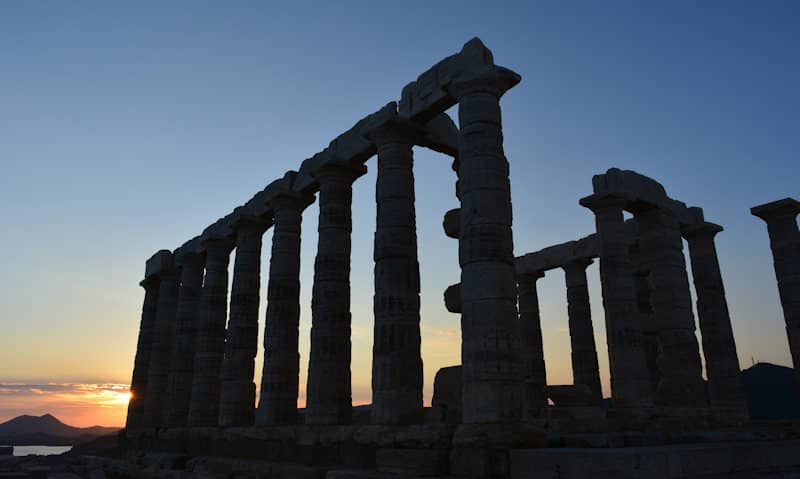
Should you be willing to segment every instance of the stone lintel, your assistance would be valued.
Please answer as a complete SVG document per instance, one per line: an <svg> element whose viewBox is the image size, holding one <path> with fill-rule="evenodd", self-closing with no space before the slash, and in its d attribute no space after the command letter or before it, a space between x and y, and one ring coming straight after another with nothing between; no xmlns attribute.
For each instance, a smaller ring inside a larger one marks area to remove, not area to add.
<svg viewBox="0 0 800 479"><path fill-rule="evenodd" d="M145 276L143 283L152 277L157 275L164 271L172 269L174 265L174 260L172 252L169 250L160 250L146 261Z"/></svg>
<svg viewBox="0 0 800 479"><path fill-rule="evenodd" d="M767 221L775 217L790 216L796 216L800 211L800 201L798 201L793 198L785 198L780 200L775 201L756 206L751 208L751 214L762 219L762 220Z"/></svg>
<svg viewBox="0 0 800 479"><path fill-rule="evenodd" d="M670 198L661 184L651 178L631 170L623 170L616 168L610 168L606 173L594 176L592 180L594 194L600 196L612 196L627 200L626 210L633 212L654 208L659 208L675 216L681 224L690 225L702 220L702 210L688 208L685 203Z"/></svg>
<svg viewBox="0 0 800 479"><path fill-rule="evenodd" d="M420 75L417 80L408 84L403 88L398 110L400 117L426 123L455 104L458 100L446 91L446 87L455 79L475 70L494 65L493 55L477 36L464 44L461 51L442 60Z"/></svg>

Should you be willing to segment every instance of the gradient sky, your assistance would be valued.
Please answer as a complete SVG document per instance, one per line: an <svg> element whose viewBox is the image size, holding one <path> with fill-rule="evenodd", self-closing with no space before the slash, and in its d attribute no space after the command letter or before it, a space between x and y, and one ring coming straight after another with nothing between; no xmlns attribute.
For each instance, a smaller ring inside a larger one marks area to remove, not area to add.
<svg viewBox="0 0 800 479"><path fill-rule="evenodd" d="M717 242L741 364L746 368L754 360L791 364L764 223L749 214L750 206L788 196L798 197L800 130L800 4L792 1L622 2L474 2L461 0L430 2L292 2L275 7L265 2L67 2L0 2L0 265L0 421L22 413L51 412L76 425L122 425L125 399L118 386L130 381L143 292L138 285L147 257L160 248L172 249L325 146L363 116L398 98L403 85L477 35L494 51L496 62L519 72L524 80L502 100L506 154L510 160L516 255L593 233L593 216L576 201L591 192L591 176L613 166L636 170L661 182L672 197L704 208L707 218L726 227ZM422 323L426 403L430 398L436 369L460 362L458 316L446 312L440 294L458 280L457 245L440 229L443 213L456 205L450 159L417 147L415 169L422 286ZM373 158L369 173L354 185L353 280L353 402L368 403L372 337L372 238L375 222ZM549 383L571 383L563 273L555 271L539 282L542 322ZM301 356L306 363L318 208L307 209L303 222ZM597 264L590 267L591 300L604 385L608 393L607 359ZM266 233L262 284L265 292L271 234Z"/></svg>

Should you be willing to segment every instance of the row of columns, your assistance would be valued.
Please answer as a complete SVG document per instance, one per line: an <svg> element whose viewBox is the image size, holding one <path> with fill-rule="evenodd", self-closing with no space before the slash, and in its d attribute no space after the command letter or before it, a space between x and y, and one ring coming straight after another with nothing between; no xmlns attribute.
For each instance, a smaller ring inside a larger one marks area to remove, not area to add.
<svg viewBox="0 0 800 479"><path fill-rule="evenodd" d="M671 411L706 408L701 375L700 355L695 337L687 271L682 249L682 238L686 238L689 246L709 388L710 405L715 416L722 422L737 423L747 419L746 403L740 377L738 360L714 240L721 227L705 222L681 228L677 220L662 211L654 210L636 211L635 241L622 213L629 206L624 199L611 197L588 197L580 203L592 209L596 216L603 304L605 308L614 408L630 417L642 417L654 406L668 407ZM601 397L600 384L585 269L593 261L588 258L577 258L562 266L566 281L574 383L588 386L597 402ZM527 415L536 417L547 403L544 388L546 384L536 284L536 280L544 276L544 272L518 275L519 307L522 332Z"/></svg>
<svg viewBox="0 0 800 479"><path fill-rule="evenodd" d="M295 423L297 411L299 356L298 352L300 237L302 211L314 198L288 190L271 199L274 227L267 296L262 383L258 408L253 411L253 368L258 309L258 284L261 237L268 224L259 218L238 222L227 235L205 235L197 257L186 256L171 270L148 282L135 369L131 411L141 411L145 420L128 424L151 426L271 425ZM509 70L491 65L442 86L459 106L460 135L458 160L459 196L464 217L459 230L459 256L463 286L462 351L465 422L512 422L518 420L522 403L519 332L511 223L511 208L508 164L503 151L499 98L521 78ZM376 197L375 272L372 422L380 424L404 424L422 421L422 361L420 351L420 293L414 201L413 146L421 131L409 121L399 120L377 127L368 135L377 148L378 161ZM312 297L312 320L306 419L308 424L339 424L351 421L350 362L350 294L349 285L352 182L364 173L364 169L339 166L322 169L316 176L320 194L319 238ZM232 248L237 249L227 331L227 267ZM201 290L198 278L205 267Z"/></svg>
<svg viewBox="0 0 800 479"><path fill-rule="evenodd" d="M296 422L299 372L300 250L302 212L315 198L286 189L271 200L272 218L264 219L239 212L233 224L208 228L196 250L159 253L170 259L169 265L141 283L146 292L134 370L128 427L278 425ZM413 131L398 123L378 129L372 137L378 147L377 227L375 238L375 344L373 354L373 422L381 424L415 423L422 420L422 366L420 341L419 284L413 185ZM318 251L315 264L306 420L307 424L347 424L351 418L350 271L352 182L367 171L365 167L325 167L318 175L320 206ZM254 360L256 356L262 235L272 225L273 231L264 343L265 356L259 405L255 408ZM235 247L236 254L228 315L228 272L230 255Z"/></svg>
<svg viewBox="0 0 800 479"><path fill-rule="evenodd" d="M623 198L594 195L581 200L581 204L595 213L603 299L606 317L613 400L616 408L634 417L641 416L654 406L666 407L673 412L700 410L707 406L702 382L700 354L696 339L688 277L683 250L683 237L688 243L697 300L697 308L702 336L711 407L714 415L723 422L740 422L747 417L746 403L739 373L739 365L714 240L721 227L705 222L681 228L679 221L668 213L656 208L635 209L636 239L633 249L624 219L624 210L632 206Z"/></svg>

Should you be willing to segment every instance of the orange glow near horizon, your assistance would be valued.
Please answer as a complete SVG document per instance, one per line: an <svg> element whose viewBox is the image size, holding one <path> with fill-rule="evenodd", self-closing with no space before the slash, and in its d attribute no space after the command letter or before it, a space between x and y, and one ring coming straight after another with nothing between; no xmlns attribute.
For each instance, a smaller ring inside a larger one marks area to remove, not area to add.
<svg viewBox="0 0 800 479"><path fill-rule="evenodd" d="M85 384L63 383L31 384L5 383L0 385L0 423L22 414L36 415L51 414L66 424L77 427L103 426L114 427L124 426L128 403L131 397L126 384Z"/></svg>

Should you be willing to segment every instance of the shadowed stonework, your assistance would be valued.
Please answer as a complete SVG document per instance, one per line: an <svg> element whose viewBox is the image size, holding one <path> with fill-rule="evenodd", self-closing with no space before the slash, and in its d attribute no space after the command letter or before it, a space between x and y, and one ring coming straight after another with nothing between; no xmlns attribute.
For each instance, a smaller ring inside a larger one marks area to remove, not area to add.
<svg viewBox="0 0 800 479"><path fill-rule="evenodd" d="M800 468L800 434L792 424L750 422L715 242L723 227L706 221L702 210L669 197L663 185L639 173L612 168L592 178L590 195L579 200L596 231L588 236L515 257L513 244L510 169L503 148L501 98L521 81L519 74L495 64L491 53L477 37L403 87L399 103L388 103L331 141L328 145L174 251L161 250L146 262L145 294L131 388L133 395L122 443L134 461L102 461L101 467L124 477L154 476L371 478L419 476L545 478L610 477L686 478L713 477L777 477ZM448 311L461 316L462 364L442 369L436 374L432 408L423 408L420 299L413 147L424 146L453 158L453 176L441 180L454 189L460 208L444 212L444 233L458 242L460 279L442 295ZM353 409L351 395L350 262L369 260L351 249L352 193L373 155L377 172L374 250L374 342L372 354L372 405ZM800 236L796 221L800 203L789 198L754 208L752 213L766 221L793 358L800 362ZM548 384L536 282L552 269L564 270L573 384ZM297 410L299 383L300 252L303 212L319 197L319 227L312 293L311 345L305 410ZM611 398L603 399L590 302L602 300L611 375ZM257 407L253 379L260 314L264 314L264 368ZM267 292L260 292L262 236L273 227ZM602 298L590 298L586 268L599 261ZM702 358L691 300L692 286L696 296ZM458 105L458 126L444 111ZM236 249L232 273L228 262Z"/></svg>

